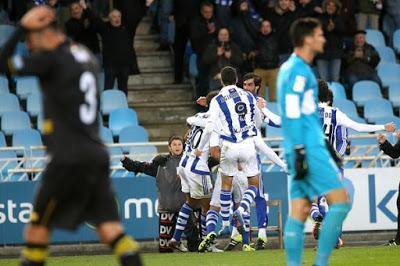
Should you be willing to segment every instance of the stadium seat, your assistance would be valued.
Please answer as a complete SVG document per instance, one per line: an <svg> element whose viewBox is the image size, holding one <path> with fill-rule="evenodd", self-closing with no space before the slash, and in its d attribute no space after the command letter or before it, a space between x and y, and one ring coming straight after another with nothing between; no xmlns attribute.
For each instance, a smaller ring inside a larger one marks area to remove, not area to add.
<svg viewBox="0 0 400 266"><path fill-rule="evenodd" d="M7 146L4 133L1 131L0 132L0 148L5 147Z"/></svg>
<svg viewBox="0 0 400 266"><path fill-rule="evenodd" d="M6 41L7 41L14 31L15 31L16 27L11 25L1 24L0 27L0 47L2 47Z"/></svg>
<svg viewBox="0 0 400 266"><path fill-rule="evenodd" d="M189 72L190 76L196 78L198 75L197 60L197 56L194 52L193 55L192 53L189 59Z"/></svg>
<svg viewBox="0 0 400 266"><path fill-rule="evenodd" d="M113 134L113 136L119 136L121 130L126 127L131 126L138 125L137 115L136 113L133 109L127 108L121 108L123 109L118 109L111 112L109 118L109 127L111 130Z"/></svg>
<svg viewBox="0 0 400 266"><path fill-rule="evenodd" d="M38 94L32 94L28 96L27 101L27 111L31 117L32 116L37 117L42 111L42 107L41 96Z"/></svg>
<svg viewBox="0 0 400 266"><path fill-rule="evenodd" d="M43 125L44 115L43 113L39 113L39 114L37 118L37 125L36 129L43 133Z"/></svg>
<svg viewBox="0 0 400 266"><path fill-rule="evenodd" d="M381 61L379 62L383 62L396 63L396 57L394 52L392 48L385 46L378 46L380 47L375 47L375 48L379 54Z"/></svg>
<svg viewBox="0 0 400 266"><path fill-rule="evenodd" d="M15 48L14 54L16 55L23 56L27 56L29 53L25 42L18 42L16 47Z"/></svg>
<svg viewBox="0 0 400 266"><path fill-rule="evenodd" d="M367 32L366 37L366 42L371 45L375 47L374 48L381 46L386 46L384 36L381 31L372 29L367 29L366 32Z"/></svg>
<svg viewBox="0 0 400 266"><path fill-rule="evenodd" d="M144 142L148 142L148 134L146 130L142 127L138 125L132 125L134 126L129 126L122 129L119 136L119 143L125 143ZM124 146L123 151L125 152L129 152L130 148Z"/></svg>
<svg viewBox="0 0 400 266"><path fill-rule="evenodd" d="M385 124L391 122L395 123L396 124L396 128L399 129L400 127L400 118L396 116L386 116L388 117L384 117L377 119L376 118L375 124Z"/></svg>
<svg viewBox="0 0 400 266"><path fill-rule="evenodd" d="M395 50L399 55L400 53L400 29L397 29L393 34L393 46Z"/></svg>
<svg viewBox="0 0 400 266"><path fill-rule="evenodd" d="M7 81L6 77L2 76L0 76L0 94L9 93L8 84L8 79Z"/></svg>
<svg viewBox="0 0 400 266"><path fill-rule="evenodd" d="M142 161L150 161L157 155L158 151L156 147L157 146L150 145L152 146L134 146L129 149L130 158L131 157L135 159L135 160Z"/></svg>
<svg viewBox="0 0 400 266"><path fill-rule="evenodd" d="M400 82L398 83L394 83L389 85L388 92L389 99L394 107L400 107Z"/></svg>
<svg viewBox="0 0 400 266"><path fill-rule="evenodd" d="M22 111L11 111L13 112L8 112L3 114L2 116L1 123L1 128L5 135L11 135L15 132L22 129L27 129L31 128L31 124L30 119L27 113Z"/></svg>
<svg viewBox="0 0 400 266"><path fill-rule="evenodd" d="M271 127L267 126L269 127L266 127L266 137L269 138L283 137L282 129L281 128ZM267 145L272 146L278 146L282 144L282 142L280 141L266 141Z"/></svg>
<svg viewBox="0 0 400 266"><path fill-rule="evenodd" d="M383 99L371 99L373 100L366 101L364 107L364 116L368 121L369 122L374 123L376 120L384 117L393 116L393 109L391 104L389 100Z"/></svg>
<svg viewBox="0 0 400 266"><path fill-rule="evenodd" d="M347 99L347 98L344 86L341 83L337 82L331 82L330 84L329 82L329 87L333 94L335 100L336 99Z"/></svg>
<svg viewBox="0 0 400 266"><path fill-rule="evenodd" d="M378 75L380 78L384 87L386 87L393 83L400 83L400 64L394 63L383 62L378 65Z"/></svg>
<svg viewBox="0 0 400 266"><path fill-rule="evenodd" d="M355 83L352 90L353 101L355 101L357 106L364 106L364 103L369 100L373 99L382 98L382 96L379 85L373 81L369 81L365 80L366 81L360 81Z"/></svg>
<svg viewBox="0 0 400 266"><path fill-rule="evenodd" d="M17 79L16 84L16 91L18 96L22 99L27 99L28 96L33 93L38 93L36 92L40 91L40 87L38 78L34 77L30 76L32 77L21 77Z"/></svg>
<svg viewBox="0 0 400 266"><path fill-rule="evenodd" d="M16 95L9 93L5 93L0 95L0 116L7 112L16 111L20 110L20 105L17 97L16 96Z"/></svg>
<svg viewBox="0 0 400 266"><path fill-rule="evenodd" d="M118 90L106 90L101 93L101 111L103 114L108 115L113 111L117 109L124 108L128 108L128 105L126 96L122 91Z"/></svg>
<svg viewBox="0 0 400 266"><path fill-rule="evenodd" d="M346 99L334 99L333 106L338 108L349 117L352 119L356 117L359 117L355 104L351 101Z"/></svg>
<svg viewBox="0 0 400 266"><path fill-rule="evenodd" d="M12 138L12 145L15 147L20 146L24 147L25 151L25 153L21 153L17 152L18 155L33 156L44 156L45 152L44 150L31 150L30 146L43 146L43 144L41 136L39 131L34 129L28 128L30 129L25 129L19 130L14 132Z"/></svg>
<svg viewBox="0 0 400 266"><path fill-rule="evenodd" d="M106 145L109 144L113 144L114 142L112 133L110 129L106 127L102 126L100 128L100 136L102 140ZM108 147L108 150L111 155L118 155L122 154L122 149L119 147Z"/></svg>

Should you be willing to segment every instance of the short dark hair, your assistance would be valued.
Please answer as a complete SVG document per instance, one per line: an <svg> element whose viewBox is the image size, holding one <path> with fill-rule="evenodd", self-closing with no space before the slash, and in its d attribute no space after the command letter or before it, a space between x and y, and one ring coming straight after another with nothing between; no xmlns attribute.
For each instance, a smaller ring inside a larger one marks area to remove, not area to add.
<svg viewBox="0 0 400 266"><path fill-rule="evenodd" d="M182 137L174 135L170 137L168 141L168 145L169 147L174 140L178 140L182 142L183 145L183 141L184 142Z"/></svg>
<svg viewBox="0 0 400 266"><path fill-rule="evenodd" d="M209 106L212 99L219 94L219 91L218 90L214 90L210 92L206 95L206 98L207 106Z"/></svg>
<svg viewBox="0 0 400 266"><path fill-rule="evenodd" d="M236 69L232 67L228 66L225 67L221 69L221 80L224 86L231 85L235 85L238 79Z"/></svg>
<svg viewBox="0 0 400 266"><path fill-rule="evenodd" d="M305 37L314 35L313 34L315 29L319 27L322 27L321 23L318 19L308 17L304 18L300 18L293 22L289 30L292 43L293 47L301 47L303 46Z"/></svg>
<svg viewBox="0 0 400 266"><path fill-rule="evenodd" d="M243 79L242 77L243 82L247 80L252 79L254 80L254 83L256 87L259 86L259 89L257 90L261 89L261 85L262 79L261 77L257 75L252 72L248 73L246 73L243 77Z"/></svg>
<svg viewBox="0 0 400 266"><path fill-rule="evenodd" d="M331 90L329 88L328 84L325 80L321 79L318 79L318 98L319 102L329 102L331 106L333 102L333 94Z"/></svg>
<svg viewBox="0 0 400 266"><path fill-rule="evenodd" d="M211 2L207 0L206 1L202 1L200 5L200 9L201 9L205 6L213 7L214 9L214 4Z"/></svg>

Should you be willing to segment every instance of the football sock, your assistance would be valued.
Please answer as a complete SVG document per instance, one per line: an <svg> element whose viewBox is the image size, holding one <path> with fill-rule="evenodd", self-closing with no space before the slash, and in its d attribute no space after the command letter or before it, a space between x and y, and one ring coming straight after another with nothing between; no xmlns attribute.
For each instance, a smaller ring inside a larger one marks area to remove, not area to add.
<svg viewBox="0 0 400 266"><path fill-rule="evenodd" d="M249 244L250 240L250 216L248 212L244 212L246 213L243 213L244 225L244 230L242 235L243 237L243 244Z"/></svg>
<svg viewBox="0 0 400 266"><path fill-rule="evenodd" d="M324 219L324 225L322 228L318 243L315 265L324 266L328 264L328 260L341 232L343 222L351 208L351 205L348 203L338 203L331 205L329 211Z"/></svg>
<svg viewBox="0 0 400 266"><path fill-rule="evenodd" d="M201 214L201 238L203 239L207 234L206 218L206 215Z"/></svg>
<svg viewBox="0 0 400 266"><path fill-rule="evenodd" d="M221 213L222 222L223 226L229 226L230 209L231 201L232 194L231 191L223 190L221 190L220 199L221 209L220 213Z"/></svg>
<svg viewBox="0 0 400 266"><path fill-rule="evenodd" d="M267 211L266 200L259 195L258 194L255 198L256 209L257 219L258 228L260 229L268 227L267 226L267 222L268 218L267 215Z"/></svg>
<svg viewBox="0 0 400 266"><path fill-rule="evenodd" d="M184 231L188 220L190 216L193 211L191 207L186 203L184 203L181 208L179 212L178 218L176 224L176 225L173 237L175 240L180 241L181 239L182 234Z"/></svg>
<svg viewBox="0 0 400 266"><path fill-rule="evenodd" d="M214 232L215 234L216 229L216 225L218 221L218 212L217 212L214 210L209 210L207 213L206 220L207 234Z"/></svg>
<svg viewBox="0 0 400 266"><path fill-rule="evenodd" d="M291 217L288 217L285 228L284 235L284 241L287 265L290 266L297 266L301 265L302 256L304 243L304 223L298 220Z"/></svg>
<svg viewBox="0 0 400 266"><path fill-rule="evenodd" d="M48 246L44 244L37 244L27 243L25 247L23 248L21 256L21 265L24 266L40 266L44 265L46 258L47 260L48 254Z"/></svg>
<svg viewBox="0 0 400 266"><path fill-rule="evenodd" d="M247 190L246 190L240 203L240 207L238 209L242 214L247 211L254 200L258 192L258 188L255 186L249 186Z"/></svg>

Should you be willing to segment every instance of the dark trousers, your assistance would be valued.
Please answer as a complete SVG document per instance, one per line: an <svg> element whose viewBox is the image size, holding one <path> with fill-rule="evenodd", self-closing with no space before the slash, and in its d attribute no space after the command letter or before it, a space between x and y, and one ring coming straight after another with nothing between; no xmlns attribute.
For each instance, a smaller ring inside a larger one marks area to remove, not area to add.
<svg viewBox="0 0 400 266"><path fill-rule="evenodd" d="M197 57L198 78L198 84L196 90L196 99L202 96L206 96L209 90L209 81L210 69L208 64L203 63L201 58L202 56L198 54Z"/></svg>
<svg viewBox="0 0 400 266"><path fill-rule="evenodd" d="M109 89L113 89L114 87L115 80L117 80L118 85L118 89L122 91L127 95L127 89L128 79L130 71L130 66L105 66L104 69L105 79L104 84L104 88L105 90Z"/></svg>
<svg viewBox="0 0 400 266"><path fill-rule="evenodd" d="M188 41L190 32L190 29L189 25L184 25L176 27L174 46L174 51L175 55L174 60L175 61L174 68L175 78L175 82L180 83L181 83L183 79L184 69L184 58L186 47L186 45Z"/></svg>

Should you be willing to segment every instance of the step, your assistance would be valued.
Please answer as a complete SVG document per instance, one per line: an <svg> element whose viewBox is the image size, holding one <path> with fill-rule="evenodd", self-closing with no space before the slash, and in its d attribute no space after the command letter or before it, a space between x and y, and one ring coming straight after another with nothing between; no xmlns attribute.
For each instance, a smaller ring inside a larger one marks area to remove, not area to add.
<svg viewBox="0 0 400 266"><path fill-rule="evenodd" d="M144 35L149 33L152 24L152 20L149 18L146 17L142 19L137 28L136 31L137 34L142 34Z"/></svg>
<svg viewBox="0 0 400 266"><path fill-rule="evenodd" d="M169 67L173 66L172 65L170 52L166 51L153 51L147 52L149 51L143 51L145 52L138 53L137 56L138 61L139 69L144 68Z"/></svg>
<svg viewBox="0 0 400 266"><path fill-rule="evenodd" d="M136 35L134 40L134 44L135 50L139 55L143 50L144 52L149 51L155 51L159 46L159 35Z"/></svg>
<svg viewBox="0 0 400 266"><path fill-rule="evenodd" d="M182 123L171 125L159 125L155 124L146 126L146 129L149 134L150 141L166 141L172 136L179 136L183 137L187 131L187 127L183 121Z"/></svg>
<svg viewBox="0 0 400 266"><path fill-rule="evenodd" d="M133 85L134 86L139 86L149 84L172 84L174 81L174 76L172 72L165 72L163 73L142 73L139 75L134 75L129 77L128 84L129 86Z"/></svg>
<svg viewBox="0 0 400 266"><path fill-rule="evenodd" d="M161 102L163 103L157 102L137 103L129 104L129 106L134 108L137 113L140 123L144 126L156 124L163 124L167 125L173 123L181 123L185 124L186 118L195 114L196 112L195 107L195 103L191 101L186 102L167 102L169 103Z"/></svg>
<svg viewBox="0 0 400 266"><path fill-rule="evenodd" d="M140 69L140 72L144 74L147 73L153 73L157 74L158 73L173 73L173 68L171 66L167 67L163 66L165 67L144 67Z"/></svg>
<svg viewBox="0 0 400 266"><path fill-rule="evenodd" d="M186 87L155 88L149 87L146 89L129 89L128 98L129 105L154 102L159 103L171 101L182 101L187 102L193 100L194 92L190 85L186 84Z"/></svg>

